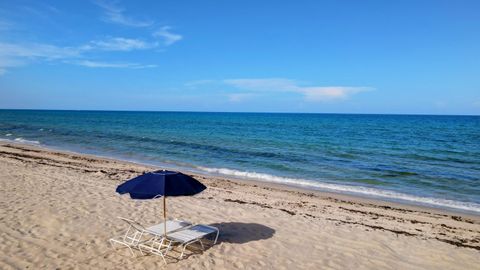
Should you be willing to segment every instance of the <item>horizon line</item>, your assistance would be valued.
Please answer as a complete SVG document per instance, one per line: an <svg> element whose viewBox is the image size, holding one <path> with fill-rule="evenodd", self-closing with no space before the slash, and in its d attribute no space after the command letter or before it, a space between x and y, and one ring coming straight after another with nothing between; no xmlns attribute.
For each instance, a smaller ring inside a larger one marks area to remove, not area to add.
<svg viewBox="0 0 480 270"><path fill-rule="evenodd" d="M217 113L254 114L318 114L341 115L372 115L413 116L473 116L478 117L480 114L442 114L420 113L359 113L337 112L272 112L250 111L202 111L174 110L126 110L104 109L54 109L16 108L0 108L0 111L5 111L9 110L16 111L61 111L94 112L142 112L175 113Z"/></svg>

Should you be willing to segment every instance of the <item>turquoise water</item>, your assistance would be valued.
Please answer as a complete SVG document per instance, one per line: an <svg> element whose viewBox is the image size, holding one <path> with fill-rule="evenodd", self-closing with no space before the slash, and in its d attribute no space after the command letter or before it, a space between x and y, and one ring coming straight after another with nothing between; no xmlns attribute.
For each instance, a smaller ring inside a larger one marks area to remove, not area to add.
<svg viewBox="0 0 480 270"><path fill-rule="evenodd" d="M30 143L87 153L103 155L173 168L227 176L296 185L306 188L357 194L432 206L452 208L480 213L480 116L434 116L303 114L233 113L153 112L49 111L17 110L0 110L0 139Z"/></svg>

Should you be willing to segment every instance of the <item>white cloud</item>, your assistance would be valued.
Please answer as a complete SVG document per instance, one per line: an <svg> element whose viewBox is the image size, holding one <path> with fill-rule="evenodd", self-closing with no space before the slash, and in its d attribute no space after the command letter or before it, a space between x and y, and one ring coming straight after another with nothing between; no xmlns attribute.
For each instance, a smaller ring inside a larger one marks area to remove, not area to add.
<svg viewBox="0 0 480 270"><path fill-rule="evenodd" d="M116 51L126 51L146 49L152 48L158 46L155 44L151 44L142 40L138 39L133 39L118 37L113 38L109 38L105 40L95 40L84 46L82 46L82 49L87 50L92 50L99 49L97 50Z"/></svg>
<svg viewBox="0 0 480 270"><path fill-rule="evenodd" d="M108 22L114 23L127 26L134 27L147 27L152 25L154 21L146 20L141 20L135 19L124 14L125 9L117 5L117 1L97 0L93 2L104 10L105 14L104 20Z"/></svg>
<svg viewBox="0 0 480 270"><path fill-rule="evenodd" d="M278 78L269 78L265 79L233 79L225 80L222 82L233 87L248 91L279 92L277 91L298 93L304 95L305 101L317 102L341 100L347 99L352 95L362 92L373 90L371 87L360 87L338 86L300 86L296 81L288 79Z"/></svg>
<svg viewBox="0 0 480 270"><path fill-rule="evenodd" d="M173 33L169 31L172 28L169 26L164 26L152 34L154 37L158 38L162 38L164 42L164 45L167 46L171 45L179 41L183 38L181 35Z"/></svg>
<svg viewBox="0 0 480 270"><path fill-rule="evenodd" d="M157 66L155 65L144 65L136 63L116 63L100 62L85 60L83 61L79 61L75 64L91 68L130 68L135 69L148 68L152 68Z"/></svg>

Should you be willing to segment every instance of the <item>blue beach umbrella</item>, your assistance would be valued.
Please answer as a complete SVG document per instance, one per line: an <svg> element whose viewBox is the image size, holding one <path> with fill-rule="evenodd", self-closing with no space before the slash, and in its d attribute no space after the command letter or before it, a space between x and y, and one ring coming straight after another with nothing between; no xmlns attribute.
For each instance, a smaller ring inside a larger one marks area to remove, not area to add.
<svg viewBox="0 0 480 270"><path fill-rule="evenodd" d="M123 194L129 193L132 199L153 199L163 197L164 215L165 223L166 221L166 196L188 196L197 194L206 189L206 186L194 178L179 172L163 170L160 171L150 172L136 177L125 182L117 187L116 192ZM166 236L166 226L164 226L164 233Z"/></svg>

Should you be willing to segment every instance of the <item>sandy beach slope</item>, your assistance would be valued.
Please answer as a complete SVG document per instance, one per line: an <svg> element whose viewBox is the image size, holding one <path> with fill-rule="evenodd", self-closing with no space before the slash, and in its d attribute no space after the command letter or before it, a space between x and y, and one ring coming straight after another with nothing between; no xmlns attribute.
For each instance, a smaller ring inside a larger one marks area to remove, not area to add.
<svg viewBox="0 0 480 270"><path fill-rule="evenodd" d="M125 179L155 168L125 162L17 144L0 143L0 269L261 269L480 269L480 221L478 217L330 194L306 192L277 186L208 177L196 176L209 187L205 192L193 197L168 198L169 216L217 226L222 230L219 243L203 252L194 252L182 260L168 258L169 263L165 268L160 258L153 256L139 256L132 258L125 249L113 251L106 240L122 231L123 224L116 216L130 217L147 225L161 222L162 212L161 200L137 201L115 194L115 187Z"/></svg>

